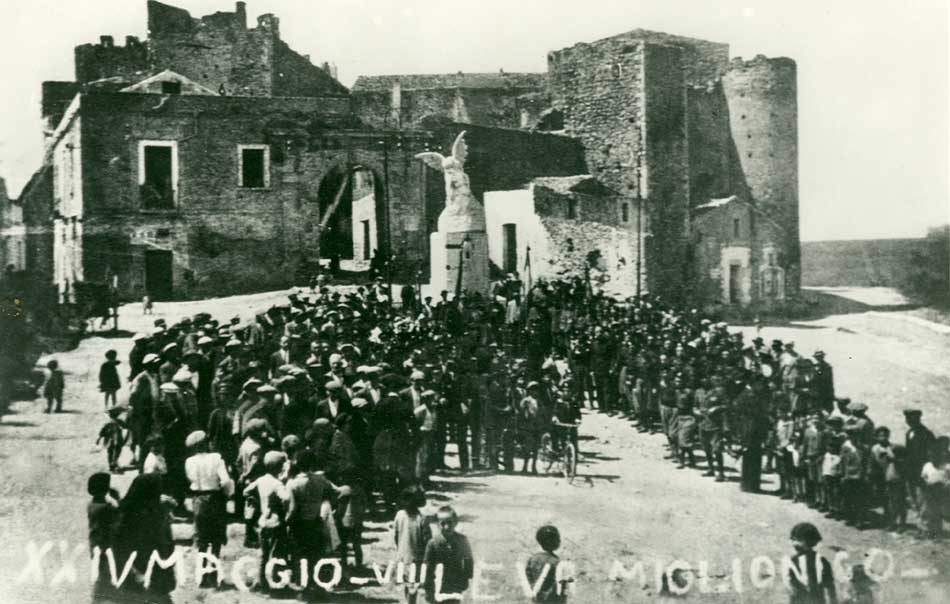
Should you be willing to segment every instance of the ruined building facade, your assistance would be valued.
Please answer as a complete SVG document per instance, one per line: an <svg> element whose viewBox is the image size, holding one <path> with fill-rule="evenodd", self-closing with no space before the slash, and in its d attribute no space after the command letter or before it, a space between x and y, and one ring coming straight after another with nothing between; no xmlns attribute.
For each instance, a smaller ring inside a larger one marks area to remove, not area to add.
<svg viewBox="0 0 950 604"><path fill-rule="evenodd" d="M527 241L543 242L531 254L539 274L576 274L595 261L618 292L650 291L671 297L735 303L777 300L798 290L798 226L795 64L787 59L730 60L727 45L638 30L549 53L547 73L520 73L360 76L351 90L339 83L330 64L315 65L281 41L277 16L261 15L250 29L243 1L233 11L196 18L179 8L148 1L149 39L128 38L118 47L110 37L75 48L76 80L43 83L45 161L19 197L26 226L26 269L51 285L60 301L74 300L77 281L112 282L124 299L193 297L283 287L306 280L319 258L339 257L363 268L374 253L391 254L397 281L428 273L428 241L444 202L442 177L413 156L428 149L445 152L463 129L471 151L466 166L474 195L488 207L490 252L497 270L523 270ZM338 195L342 201L329 219L326 213ZM523 204L517 211L493 198Z"/></svg>

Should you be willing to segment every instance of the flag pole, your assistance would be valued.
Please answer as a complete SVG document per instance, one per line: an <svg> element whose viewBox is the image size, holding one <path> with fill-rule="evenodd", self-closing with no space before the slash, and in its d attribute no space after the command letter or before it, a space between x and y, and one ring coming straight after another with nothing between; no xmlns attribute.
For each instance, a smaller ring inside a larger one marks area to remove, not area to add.
<svg viewBox="0 0 950 604"><path fill-rule="evenodd" d="M522 326L522 334L526 332L530 307L532 280L530 252L531 250L530 245L526 245L526 249L524 270L526 274L526 278L523 284L523 307L521 320Z"/></svg>
<svg viewBox="0 0 950 604"><path fill-rule="evenodd" d="M466 235L460 247L459 254L459 267L455 291L456 305L460 299L462 292L463 275L465 254L468 250L470 243L469 235Z"/></svg>

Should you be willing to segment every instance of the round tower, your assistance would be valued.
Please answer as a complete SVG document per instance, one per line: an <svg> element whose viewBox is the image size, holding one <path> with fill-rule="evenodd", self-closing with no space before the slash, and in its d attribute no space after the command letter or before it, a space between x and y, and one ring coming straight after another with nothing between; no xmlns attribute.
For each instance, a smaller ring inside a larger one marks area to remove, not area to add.
<svg viewBox="0 0 950 604"><path fill-rule="evenodd" d="M728 107L731 132L746 192L757 209L754 215L755 226L752 255L759 267L760 273L774 275L777 267L785 271L784 292L779 291L779 286L765 278L760 282L759 295L765 298L796 294L800 284L800 251L799 228L797 105L797 73L795 61L787 58L769 58L759 55L750 61L735 58L721 80Z"/></svg>

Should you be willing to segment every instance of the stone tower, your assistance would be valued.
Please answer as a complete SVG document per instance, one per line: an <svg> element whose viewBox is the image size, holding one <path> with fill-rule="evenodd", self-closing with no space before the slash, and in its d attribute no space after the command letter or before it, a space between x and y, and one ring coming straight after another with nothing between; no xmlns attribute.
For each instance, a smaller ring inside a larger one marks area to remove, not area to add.
<svg viewBox="0 0 950 604"><path fill-rule="evenodd" d="M795 61L787 58L769 58L759 55L749 61L735 58L721 80L728 106L730 127L747 193L754 204L757 234L753 255L764 267L770 263L785 270L786 292L796 294L800 285L797 107L797 73Z"/></svg>

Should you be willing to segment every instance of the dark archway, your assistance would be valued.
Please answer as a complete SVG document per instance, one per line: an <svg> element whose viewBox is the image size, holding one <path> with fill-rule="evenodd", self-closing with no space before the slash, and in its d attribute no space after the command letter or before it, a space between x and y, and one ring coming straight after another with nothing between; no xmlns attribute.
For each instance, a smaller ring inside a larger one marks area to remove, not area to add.
<svg viewBox="0 0 950 604"><path fill-rule="evenodd" d="M565 126L564 119L564 115L561 110L552 108L541 113L536 122L534 129L541 132L551 132L564 130Z"/></svg>
<svg viewBox="0 0 950 604"><path fill-rule="evenodd" d="M324 258L335 258L368 262L372 255L384 242L386 224L384 182L374 169L361 165L336 165L322 178L318 190L319 214L321 221L331 207L344 179L348 176L340 202L327 222L320 235L320 256Z"/></svg>

